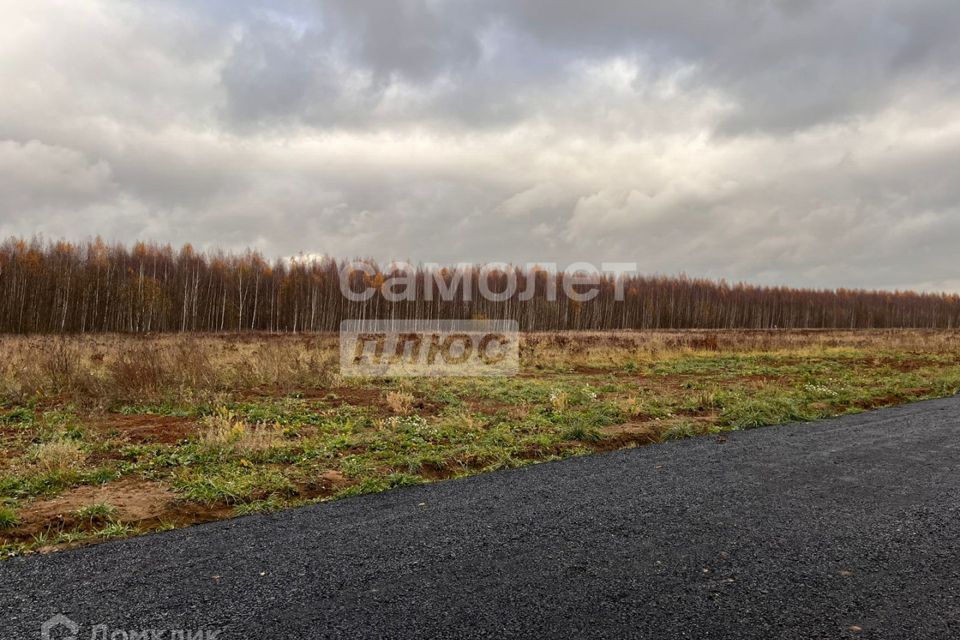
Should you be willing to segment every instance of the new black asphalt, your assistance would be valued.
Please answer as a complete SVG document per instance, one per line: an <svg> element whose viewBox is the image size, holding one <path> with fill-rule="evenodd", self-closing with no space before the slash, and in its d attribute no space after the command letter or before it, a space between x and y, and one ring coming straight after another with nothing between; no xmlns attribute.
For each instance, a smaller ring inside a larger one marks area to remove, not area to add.
<svg viewBox="0 0 960 640"><path fill-rule="evenodd" d="M787 425L573 459L340 501L273 515L248 517L61 553L0 562L0 639L40 638L41 622L60 612L80 624L79 638L158 631L157 638L176 639L173 630L210 631L221 640L256 638L506 638L955 638L960 626L960 398L949 398L811 424Z"/></svg>

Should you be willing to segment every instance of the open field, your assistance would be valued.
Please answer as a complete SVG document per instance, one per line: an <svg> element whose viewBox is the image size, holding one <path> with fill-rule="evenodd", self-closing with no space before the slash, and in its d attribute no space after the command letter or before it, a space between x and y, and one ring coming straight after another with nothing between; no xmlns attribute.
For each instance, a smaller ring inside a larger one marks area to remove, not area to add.
<svg viewBox="0 0 960 640"><path fill-rule="evenodd" d="M55 549L223 518L593 452L697 435L820 418L957 393L960 388L960 332L932 331L806 332L698 332L528 334L523 338L521 375L516 378L359 380L339 378L335 335L202 335L46 337L5 337L0 340L0 555Z"/></svg>

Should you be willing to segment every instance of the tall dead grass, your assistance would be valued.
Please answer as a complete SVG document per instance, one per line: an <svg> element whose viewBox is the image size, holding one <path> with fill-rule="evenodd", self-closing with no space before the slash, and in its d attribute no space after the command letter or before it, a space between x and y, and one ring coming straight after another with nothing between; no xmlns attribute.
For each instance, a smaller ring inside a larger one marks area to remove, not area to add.
<svg viewBox="0 0 960 640"><path fill-rule="evenodd" d="M561 349L571 354L597 348L630 349L647 352L704 351L735 352L795 350L813 348L900 349L930 351L956 351L960 346L960 330L931 330L892 329L888 330L720 330L556 332L532 332L524 335L523 346L527 348Z"/></svg>
<svg viewBox="0 0 960 640"><path fill-rule="evenodd" d="M641 361L649 361L697 353L794 353L799 356L811 355L830 349L844 349L874 352L891 351L946 354L960 354L960 330L739 330L691 331L637 331L534 333L524 335L521 345L522 364L526 367L606 366Z"/></svg>
<svg viewBox="0 0 960 640"><path fill-rule="evenodd" d="M99 334L62 337L9 335L0 337L0 401L22 402L31 398L58 399L90 404L155 402L160 400L217 401L222 395L251 392L277 394L297 390L330 388L338 383L338 341L333 334L290 335L258 334L165 334L150 336ZM692 353L795 352L799 357L830 349L960 354L960 331L883 330L835 331L737 331L590 332L526 333L521 342L521 363L526 370L550 367L630 366L631 362L648 361ZM399 397L393 400L397 414L406 411Z"/></svg>
<svg viewBox="0 0 960 640"><path fill-rule="evenodd" d="M85 460L86 456L79 444L73 440L59 439L36 445L29 451L28 458L38 469L44 472L61 472L80 467Z"/></svg>
<svg viewBox="0 0 960 640"><path fill-rule="evenodd" d="M56 398L81 402L137 402L187 398L194 400L223 393L259 389L271 391L329 386L335 379L337 358L336 340L328 337L263 336L258 339L187 335L166 335L151 337L115 335L65 337L7 336L0 338L0 399L20 402L33 398Z"/></svg>
<svg viewBox="0 0 960 640"><path fill-rule="evenodd" d="M210 449L228 449L246 453L270 450L279 446L283 443L282 427L277 424L250 424L242 420L231 412L222 409L205 419L200 439L201 444Z"/></svg>

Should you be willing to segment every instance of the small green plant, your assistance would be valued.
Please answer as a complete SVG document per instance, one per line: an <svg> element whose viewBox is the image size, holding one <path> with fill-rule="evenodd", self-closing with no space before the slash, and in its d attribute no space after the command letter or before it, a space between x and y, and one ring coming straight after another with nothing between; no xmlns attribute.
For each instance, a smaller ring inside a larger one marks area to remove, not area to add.
<svg viewBox="0 0 960 640"><path fill-rule="evenodd" d="M596 429L583 424L576 424L571 426L562 432L562 438L568 440L574 440L584 442L595 442L602 439L601 433Z"/></svg>
<svg viewBox="0 0 960 640"><path fill-rule="evenodd" d="M19 519L15 511L8 507L0 507L0 530L9 529L15 527L19 524Z"/></svg>
<svg viewBox="0 0 960 640"><path fill-rule="evenodd" d="M28 425L34 421L34 413L33 409L26 407L19 407L0 415L0 424L19 425Z"/></svg>
<svg viewBox="0 0 960 640"><path fill-rule="evenodd" d="M109 521L115 516L118 510L116 507L107 503L97 503L82 507L74 511L73 515L82 521L90 523Z"/></svg>
<svg viewBox="0 0 960 640"><path fill-rule="evenodd" d="M790 422L808 421L812 417L800 408L794 400L788 397L774 396L768 396L743 399L723 409L720 418L721 424L736 429L746 429Z"/></svg>
<svg viewBox="0 0 960 640"><path fill-rule="evenodd" d="M36 547L44 547L49 545L52 541L51 533L48 531L42 531L32 536L33 545Z"/></svg>
<svg viewBox="0 0 960 640"><path fill-rule="evenodd" d="M126 537L134 534L138 532L137 528L122 522L112 521L104 527L96 531L95 535L102 538L113 538Z"/></svg>
<svg viewBox="0 0 960 640"><path fill-rule="evenodd" d="M13 544L0 544L0 561L16 557L26 552L28 547L23 543L15 543Z"/></svg>
<svg viewBox="0 0 960 640"><path fill-rule="evenodd" d="M681 439L703 435L707 433L715 433L720 429L711 425L701 424L690 421L681 421L668 427L660 434L660 440L664 441Z"/></svg>
<svg viewBox="0 0 960 640"><path fill-rule="evenodd" d="M256 513L268 513L278 511L292 506L291 502L278 496L273 495L264 500L260 500L248 503L241 503L234 506L234 512L238 515L248 515Z"/></svg>
<svg viewBox="0 0 960 640"><path fill-rule="evenodd" d="M194 501L209 504L223 503L234 505L265 499L272 496L293 496L297 491L290 480L279 472L271 469L247 469L242 466L226 466L202 473L190 472L186 474L176 483L187 498Z"/></svg>
<svg viewBox="0 0 960 640"><path fill-rule="evenodd" d="M630 417L638 420L657 420L673 417L673 410L669 403L670 398L650 397L635 397L630 399L627 409L627 412Z"/></svg>
<svg viewBox="0 0 960 640"><path fill-rule="evenodd" d="M617 422L600 413L593 411L584 411L568 416L568 420L565 420L566 424L561 433L561 437L566 440L574 440L582 442L596 442L602 440L603 437L598 428Z"/></svg>
<svg viewBox="0 0 960 640"><path fill-rule="evenodd" d="M91 534L81 529L74 529L76 530L64 531L59 532L54 539L53 537L52 543L57 545L64 544L72 544L86 540L90 538Z"/></svg>
<svg viewBox="0 0 960 640"><path fill-rule="evenodd" d="M355 485L346 488L335 494L334 498L341 498L379 492L394 488L419 484L423 482L420 477L402 473L394 473L384 477L373 477L367 478Z"/></svg>

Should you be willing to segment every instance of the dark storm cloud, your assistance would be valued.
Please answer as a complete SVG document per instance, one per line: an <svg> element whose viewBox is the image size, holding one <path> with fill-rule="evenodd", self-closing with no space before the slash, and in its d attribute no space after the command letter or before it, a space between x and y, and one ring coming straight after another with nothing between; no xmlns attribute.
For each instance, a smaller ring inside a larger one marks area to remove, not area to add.
<svg viewBox="0 0 960 640"><path fill-rule="evenodd" d="M407 0L100 2L1 3L0 72L7 94L0 104L0 232L82 237L98 233L124 241L138 237L232 248L254 246L276 256L307 252L423 260L638 261L644 270L810 285L960 288L951 266L960 227L960 188L953 169L960 161L960 7L946 0L660 1L612 0Z"/></svg>
<svg viewBox="0 0 960 640"><path fill-rule="evenodd" d="M523 2L343 2L321 2L287 15L249 20L224 76L233 113L241 117L283 117L330 126L368 126L386 114L397 119L459 117L466 126L493 116L521 122L530 113L512 108L516 97L555 85L576 61L639 56L651 60L655 71L668 73L678 65L695 65L687 85L717 87L735 100L735 109L719 127L726 132L765 130L784 132L873 112L919 81L936 81L960 62L956 34L960 26L957 9L947 1L927 0L911 4L865 1L763 2L736 0L706 3L689 0L668 3L610 0L592 4L573 0L530 0ZM429 99L384 112L383 103L391 86L435 87Z"/></svg>

